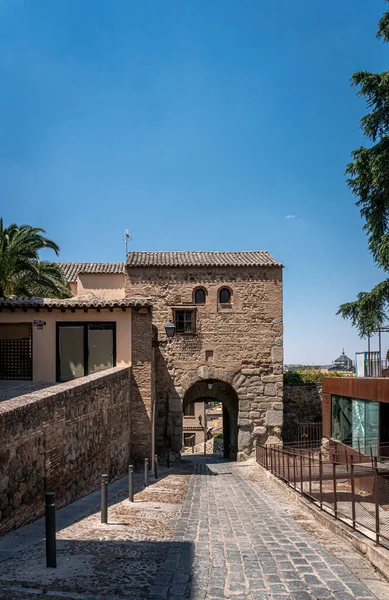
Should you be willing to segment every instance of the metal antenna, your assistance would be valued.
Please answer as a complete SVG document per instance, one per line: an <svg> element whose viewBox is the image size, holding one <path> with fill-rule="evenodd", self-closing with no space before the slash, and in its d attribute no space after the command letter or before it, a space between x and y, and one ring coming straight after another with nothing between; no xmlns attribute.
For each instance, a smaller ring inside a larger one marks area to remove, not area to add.
<svg viewBox="0 0 389 600"><path fill-rule="evenodd" d="M128 250L128 243L132 238L131 234L129 233L128 229L126 229L123 234L123 241L125 242L126 252L126 258L127 260Z"/></svg>

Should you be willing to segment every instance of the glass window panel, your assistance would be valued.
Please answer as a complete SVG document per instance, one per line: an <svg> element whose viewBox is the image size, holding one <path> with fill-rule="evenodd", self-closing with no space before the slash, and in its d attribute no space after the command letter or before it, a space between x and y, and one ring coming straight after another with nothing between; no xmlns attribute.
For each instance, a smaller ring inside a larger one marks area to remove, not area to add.
<svg viewBox="0 0 389 600"><path fill-rule="evenodd" d="M332 437L346 444L351 444L352 440L352 402L351 398L348 398L336 396L332 396Z"/></svg>
<svg viewBox="0 0 389 600"><path fill-rule="evenodd" d="M363 400L353 399L352 404L352 446L356 449L360 450L361 452L365 452L365 437L366 433L365 428L365 404L366 404Z"/></svg>
<svg viewBox="0 0 389 600"><path fill-rule="evenodd" d="M193 402L187 405L186 406L184 410L184 414L187 416L194 416L194 404Z"/></svg>
<svg viewBox="0 0 389 600"><path fill-rule="evenodd" d="M61 381L66 381L84 376L85 372L84 359L84 326L67 326L59 328L59 341L59 377Z"/></svg>
<svg viewBox="0 0 389 600"><path fill-rule="evenodd" d="M379 436L379 402L371 402L367 401L365 413L366 417L366 423L365 427L366 435L366 453L370 454L371 450L373 454L375 456L379 455L378 454Z"/></svg>
<svg viewBox="0 0 389 600"><path fill-rule="evenodd" d="M205 303L205 291L201 289L195 291L195 302L196 303L200 304Z"/></svg>
<svg viewBox="0 0 389 600"><path fill-rule="evenodd" d="M88 333L88 347L89 351L88 360L88 370L90 374L110 368L114 366L113 355L113 330L110 328L102 328L98 326L94 326L90 325Z"/></svg>
<svg viewBox="0 0 389 600"><path fill-rule="evenodd" d="M220 289L219 298L220 303L229 303L230 301L231 294L229 289L225 288Z"/></svg>

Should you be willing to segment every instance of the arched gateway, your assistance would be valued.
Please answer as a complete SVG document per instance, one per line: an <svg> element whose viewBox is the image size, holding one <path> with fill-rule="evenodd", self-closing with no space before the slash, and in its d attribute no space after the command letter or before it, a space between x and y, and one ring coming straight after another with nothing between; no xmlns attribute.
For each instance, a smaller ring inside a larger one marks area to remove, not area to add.
<svg viewBox="0 0 389 600"><path fill-rule="evenodd" d="M266 251L243 252L132 252L128 254L125 273L126 297L146 297L151 306L153 332L152 355L149 367L150 378L144 376L145 346L146 325L137 324L141 319L140 311L133 320L133 349L141 349L138 361L133 362L134 394L140 390L141 398L132 416L134 431L139 431L139 424L146 421L155 423L155 452L164 457L168 450L179 456L183 440L183 409L186 404L204 398L218 399L223 403L227 426L226 452L241 461L251 455L257 441L261 443L278 442L281 438L283 399L282 281L282 265ZM167 336L166 325L173 324L174 336ZM213 383L212 390L207 387L210 379Z"/></svg>
<svg viewBox="0 0 389 600"><path fill-rule="evenodd" d="M223 408L224 457L236 461L238 449L238 421L239 403L237 394L232 385L224 381L208 379L210 380L200 380L190 386L183 398L183 411L190 404L196 402L206 402L213 401L222 402Z"/></svg>

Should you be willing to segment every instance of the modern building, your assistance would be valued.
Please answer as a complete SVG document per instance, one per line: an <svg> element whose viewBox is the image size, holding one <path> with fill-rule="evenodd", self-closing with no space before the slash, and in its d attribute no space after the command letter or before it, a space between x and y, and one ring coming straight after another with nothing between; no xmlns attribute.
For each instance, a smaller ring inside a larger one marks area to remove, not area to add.
<svg viewBox="0 0 389 600"><path fill-rule="evenodd" d="M388 456L389 452L389 378L341 378L323 378L322 387L323 436L332 446L337 445L343 448L344 452L351 451L369 456Z"/></svg>

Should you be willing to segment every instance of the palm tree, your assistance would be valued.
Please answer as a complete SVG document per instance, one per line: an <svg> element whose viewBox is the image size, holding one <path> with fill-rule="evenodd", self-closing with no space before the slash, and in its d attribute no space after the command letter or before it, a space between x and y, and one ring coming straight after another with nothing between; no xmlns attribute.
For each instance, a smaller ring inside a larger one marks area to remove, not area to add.
<svg viewBox="0 0 389 600"><path fill-rule="evenodd" d="M4 229L2 217L0 220L0 297L21 296L26 296L66 298L71 296L68 284L58 264L47 261L40 261L39 251L44 248L51 248L58 256L59 248L55 242L43 236L45 230L27 225L18 226L13 223Z"/></svg>

